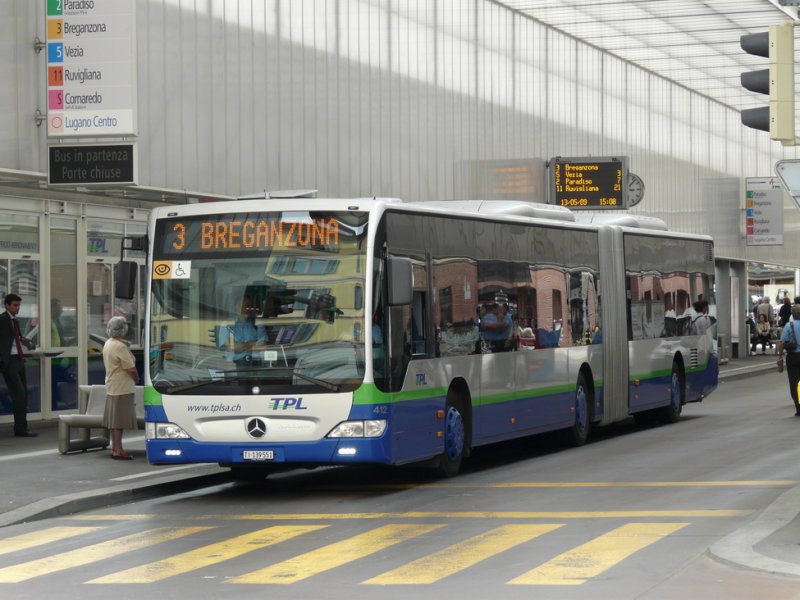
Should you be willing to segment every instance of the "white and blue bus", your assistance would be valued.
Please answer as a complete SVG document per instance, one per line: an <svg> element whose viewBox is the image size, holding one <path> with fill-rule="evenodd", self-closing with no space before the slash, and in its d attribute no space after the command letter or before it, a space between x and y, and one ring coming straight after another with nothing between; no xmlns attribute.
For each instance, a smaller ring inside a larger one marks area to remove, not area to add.
<svg viewBox="0 0 800 600"><path fill-rule="evenodd" d="M145 415L147 456L152 464L217 462L244 476L294 466L427 463L451 477L474 447L560 429L577 445L585 443L592 428L625 419L677 421L685 403L699 401L716 388L718 375L714 293L714 255L711 237L668 232L660 220L622 216L606 222L578 222L571 211L545 205L486 201L411 204L391 199L261 199L155 208L151 214L148 233L149 294L146 323Z"/></svg>

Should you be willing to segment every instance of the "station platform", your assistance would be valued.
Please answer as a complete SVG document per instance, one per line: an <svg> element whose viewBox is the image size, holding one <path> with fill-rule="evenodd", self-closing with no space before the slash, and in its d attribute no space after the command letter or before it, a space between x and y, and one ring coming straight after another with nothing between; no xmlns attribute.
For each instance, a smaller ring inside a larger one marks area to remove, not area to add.
<svg viewBox="0 0 800 600"><path fill-rule="evenodd" d="M155 466L148 464L145 456L143 431L125 431L123 446L135 459L130 461L112 460L108 449L73 453L63 455L58 452L58 421L33 422L31 428L39 436L31 438L14 437L12 424L0 424L0 462L4 483L0 499L0 527L47 518L174 493L179 493L232 481L229 471L214 465ZM775 574L800 577L800 552L780 552L764 546L769 543L797 545L800 540L800 485L785 492L759 516L709 549L709 554L721 561ZM759 354L741 359L731 359L720 366L720 381L724 382L776 370L776 356L768 350L765 355ZM776 555L785 556L786 561L769 558Z"/></svg>

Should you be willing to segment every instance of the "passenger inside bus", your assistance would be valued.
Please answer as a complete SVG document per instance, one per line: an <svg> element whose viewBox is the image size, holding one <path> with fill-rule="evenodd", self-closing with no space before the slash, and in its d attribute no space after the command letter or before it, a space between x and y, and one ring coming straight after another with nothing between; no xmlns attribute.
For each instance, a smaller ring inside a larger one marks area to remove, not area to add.
<svg viewBox="0 0 800 600"><path fill-rule="evenodd" d="M481 321L482 336L489 346L493 353L506 351L512 349L513 334L513 324L512 319L505 304L490 303L486 307L486 312Z"/></svg>

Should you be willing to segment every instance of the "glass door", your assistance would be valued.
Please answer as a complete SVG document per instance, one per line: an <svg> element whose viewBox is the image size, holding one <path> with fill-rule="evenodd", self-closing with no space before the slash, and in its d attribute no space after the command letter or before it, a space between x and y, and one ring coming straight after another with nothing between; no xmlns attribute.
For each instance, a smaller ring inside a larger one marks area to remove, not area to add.
<svg viewBox="0 0 800 600"><path fill-rule="evenodd" d="M105 374L102 358L102 348L107 338L106 326L111 316L123 316L128 323L128 332L126 338L131 344L131 349L139 362L141 357L144 294L145 278L145 253L126 253L126 260L133 260L139 263L139 272L136 298L128 300L114 298L115 278L114 267L120 258L123 235L143 235L146 227L143 223L127 224L103 222L90 222L88 234L87 273L86 296L87 300L88 356L88 384L104 384Z"/></svg>

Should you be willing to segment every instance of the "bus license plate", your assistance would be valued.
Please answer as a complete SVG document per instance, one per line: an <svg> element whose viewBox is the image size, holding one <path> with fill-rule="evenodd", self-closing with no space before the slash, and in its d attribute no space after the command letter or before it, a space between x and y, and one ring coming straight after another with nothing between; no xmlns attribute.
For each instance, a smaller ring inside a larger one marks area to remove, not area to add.
<svg viewBox="0 0 800 600"><path fill-rule="evenodd" d="M274 450L244 450L243 453L243 459L253 461L269 461L274 460Z"/></svg>

